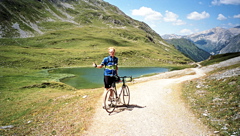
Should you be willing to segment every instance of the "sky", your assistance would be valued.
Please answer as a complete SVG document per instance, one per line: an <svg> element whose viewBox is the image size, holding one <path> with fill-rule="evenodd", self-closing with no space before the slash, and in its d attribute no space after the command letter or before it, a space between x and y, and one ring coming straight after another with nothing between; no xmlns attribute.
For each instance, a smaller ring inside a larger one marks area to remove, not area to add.
<svg viewBox="0 0 240 136"><path fill-rule="evenodd" d="M141 21L146 23L156 32L161 35L168 34L186 35L195 33L218 27L226 28L226 29L235 27L240 25L240 0L103 0L115 6L116 6L127 15L136 20Z"/></svg>

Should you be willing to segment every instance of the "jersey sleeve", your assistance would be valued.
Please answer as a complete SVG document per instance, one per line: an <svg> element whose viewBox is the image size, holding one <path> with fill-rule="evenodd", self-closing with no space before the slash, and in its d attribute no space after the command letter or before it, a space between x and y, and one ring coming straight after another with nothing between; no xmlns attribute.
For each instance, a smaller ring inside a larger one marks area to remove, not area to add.
<svg viewBox="0 0 240 136"><path fill-rule="evenodd" d="M107 59L106 57L102 60L101 65L104 66L105 65L106 67Z"/></svg>
<svg viewBox="0 0 240 136"><path fill-rule="evenodd" d="M118 65L118 58L116 58L116 65Z"/></svg>

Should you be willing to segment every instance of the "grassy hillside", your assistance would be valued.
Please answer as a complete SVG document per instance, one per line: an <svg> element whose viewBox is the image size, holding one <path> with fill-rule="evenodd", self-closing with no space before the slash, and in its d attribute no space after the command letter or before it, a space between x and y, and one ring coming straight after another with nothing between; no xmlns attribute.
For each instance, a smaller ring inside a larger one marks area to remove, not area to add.
<svg viewBox="0 0 240 136"><path fill-rule="evenodd" d="M187 103L191 106L192 110L196 113L197 117L212 129L216 134L221 135L240 135L239 125L240 119L239 115L240 111L239 108L240 98L239 100L240 92L240 86L239 88L240 80L240 76L232 73L239 71L239 64L238 64L223 68L219 68L208 74L204 78L186 82L183 86L182 91L183 89L183 96ZM212 56L210 60L203 61L205 65L215 64L234 57L239 56L239 53L231 53L228 54Z"/></svg>
<svg viewBox="0 0 240 136"><path fill-rule="evenodd" d="M1 62L3 69L14 68L22 68L38 70L42 69L59 67L80 66L88 66L94 61L100 63L103 57L108 55L107 50L108 46L114 46L117 50L117 55L120 59L120 66L160 66L176 64L175 65L187 64L191 61L172 47L166 44L166 46L162 46L155 44L148 40L143 31L131 29L109 29L94 27L86 27L78 28L76 28L57 31L53 31L37 37L23 39L19 38L0 39L1 43L1 58L2 56Z"/></svg>

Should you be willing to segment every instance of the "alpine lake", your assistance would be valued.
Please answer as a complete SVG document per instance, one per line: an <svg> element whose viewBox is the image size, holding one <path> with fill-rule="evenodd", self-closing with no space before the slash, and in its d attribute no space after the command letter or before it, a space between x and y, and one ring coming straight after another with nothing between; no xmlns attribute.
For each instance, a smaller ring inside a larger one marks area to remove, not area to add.
<svg viewBox="0 0 240 136"><path fill-rule="evenodd" d="M77 89L82 89L99 88L104 86L103 81L103 76L104 78L103 72L104 74L104 68L100 69L89 67L78 67L76 68L63 68L53 69L48 72L51 74L69 74L74 75L73 77L65 78L61 79L60 81L64 83L74 87ZM166 68L156 67L119 67L118 74L120 76L131 76L134 78L139 78L143 76L152 75L169 71L170 70Z"/></svg>

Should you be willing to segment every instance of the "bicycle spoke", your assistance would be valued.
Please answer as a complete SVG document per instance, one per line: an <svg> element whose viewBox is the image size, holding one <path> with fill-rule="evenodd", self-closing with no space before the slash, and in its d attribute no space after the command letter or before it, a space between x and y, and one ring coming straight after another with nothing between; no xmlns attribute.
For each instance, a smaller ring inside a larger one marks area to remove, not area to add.
<svg viewBox="0 0 240 136"><path fill-rule="evenodd" d="M124 105L129 105L130 99L130 92L128 86L127 85L123 87L122 88L122 93L123 101Z"/></svg>
<svg viewBox="0 0 240 136"><path fill-rule="evenodd" d="M109 113L109 114L113 112L117 106L117 104L123 105L122 104L125 106L128 106L130 101L130 92L128 86L124 83L126 83L125 78L130 78L131 80L129 81L132 81L132 77L129 77L125 76L123 77L119 77L122 78L122 82L123 82L122 88L120 92L119 97L118 96L117 91L115 86L113 84L112 88L108 89L105 95L104 104L103 108Z"/></svg>
<svg viewBox="0 0 240 136"><path fill-rule="evenodd" d="M113 89L109 89L106 93L104 101L104 106L105 110L109 113L112 113L114 110L117 104L116 97L115 93ZM111 97L111 93L112 91L112 95Z"/></svg>

